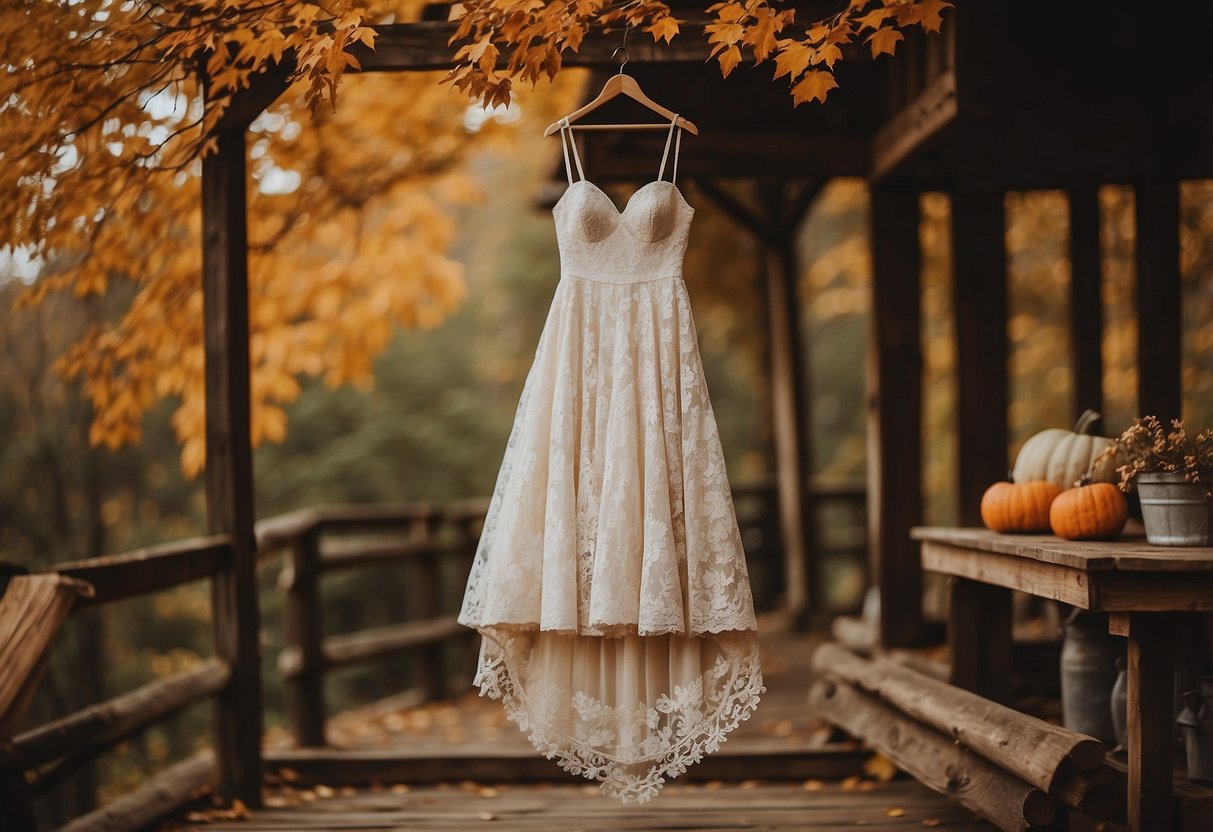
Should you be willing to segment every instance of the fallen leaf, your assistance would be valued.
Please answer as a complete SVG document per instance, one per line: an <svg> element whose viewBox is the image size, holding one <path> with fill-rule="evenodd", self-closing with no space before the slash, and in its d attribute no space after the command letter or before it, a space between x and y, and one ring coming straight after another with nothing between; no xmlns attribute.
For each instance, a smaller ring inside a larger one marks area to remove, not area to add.
<svg viewBox="0 0 1213 832"><path fill-rule="evenodd" d="M887 808L885 812L885 816L891 818L896 818L904 816L904 809L897 807Z"/></svg>

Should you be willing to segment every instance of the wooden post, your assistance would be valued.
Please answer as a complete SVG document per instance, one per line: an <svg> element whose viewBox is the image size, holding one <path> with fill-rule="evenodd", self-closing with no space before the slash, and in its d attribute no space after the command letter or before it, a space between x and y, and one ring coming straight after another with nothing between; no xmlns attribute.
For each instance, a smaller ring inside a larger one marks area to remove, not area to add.
<svg viewBox="0 0 1213 832"><path fill-rule="evenodd" d="M1136 239L1138 334L1138 413L1156 415L1166 424L1171 418L1180 418L1182 406L1181 365L1182 346L1181 285L1179 270L1179 181L1162 166L1152 164L1136 184Z"/></svg>
<svg viewBox="0 0 1213 832"><path fill-rule="evenodd" d="M243 126L217 133L217 150L202 161L203 296L204 300L206 406L206 494L208 531L233 536L232 564L216 575L212 583L213 617L217 655L232 666L232 679L227 691L215 700L215 756L219 794L225 799L239 799L249 806L261 805L262 692L258 644L260 625L256 575L250 419L250 399L245 132Z"/></svg>
<svg viewBox="0 0 1213 832"><path fill-rule="evenodd" d="M299 673L289 678L291 715L296 744L301 747L321 747L326 745L326 708L324 694L325 659L323 651L322 611L319 590L319 529L313 528L295 537L291 549L291 582L287 592L285 614L288 646L296 646L300 660Z"/></svg>
<svg viewBox="0 0 1213 832"><path fill-rule="evenodd" d="M1110 632L1128 637L1127 664L1127 710L1126 743L1128 751L1128 827L1131 832L1170 832L1174 810L1172 791L1172 764L1174 752L1173 700L1174 636L1173 616L1157 613L1112 614L1109 626Z"/></svg>
<svg viewBox="0 0 1213 832"><path fill-rule="evenodd" d="M948 636L952 654L951 683L998 703L1007 704L1012 700L1013 671L1011 590L962 578L952 577L949 581L951 600L948 627Z"/></svg>
<svg viewBox="0 0 1213 832"><path fill-rule="evenodd" d="M958 484L959 518L962 525L980 525L980 498L989 484L1006 478L1008 468L1007 295L1005 241L1004 194L996 189L971 190L966 186L953 190L951 208L955 323L957 356Z"/></svg>
<svg viewBox="0 0 1213 832"><path fill-rule="evenodd" d="M1084 185L1070 188L1068 192L1070 219L1069 245L1071 270L1070 297L1070 328L1073 383L1073 418L1077 419L1086 409L1103 412L1103 373L1102 350L1103 328L1102 279L1100 211L1097 185Z"/></svg>
<svg viewBox="0 0 1213 832"><path fill-rule="evenodd" d="M919 196L916 190L877 186L871 192L870 244L872 260L871 303L868 356L868 534L871 571L881 599L880 642L888 647L912 643L922 632L922 573L917 544L910 539L910 529L922 520L921 474L922 364L920 337L920 308Z"/></svg>
<svg viewBox="0 0 1213 832"><path fill-rule="evenodd" d="M440 542L438 538L442 518L440 512L432 511L414 522L412 535L417 542L427 543L431 551L414 558L407 564L406 573L408 577L407 600L408 619L418 621L436 619L441 615L442 601L441 571L438 564ZM446 648L444 643L438 642L422 647L410 656L414 679L424 691L427 700L441 699L447 695L445 662Z"/></svg>

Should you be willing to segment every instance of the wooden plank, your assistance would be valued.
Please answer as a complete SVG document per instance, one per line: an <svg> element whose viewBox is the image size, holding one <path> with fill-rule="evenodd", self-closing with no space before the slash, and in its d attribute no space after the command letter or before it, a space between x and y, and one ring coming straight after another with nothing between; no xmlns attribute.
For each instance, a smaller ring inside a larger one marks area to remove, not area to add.
<svg viewBox="0 0 1213 832"><path fill-rule="evenodd" d="M911 717L937 730L1042 791L1051 793L1060 776L1069 770L1092 771L1102 764L1105 754L1104 744L1095 739L1018 712L994 701L928 676L885 658L866 661L835 645L825 644L814 653L813 667L820 674L833 674Z"/></svg>
<svg viewBox="0 0 1213 832"><path fill-rule="evenodd" d="M1068 191L1069 216L1070 304L1071 363L1073 378L1073 415L1076 420L1087 408L1103 412L1103 363L1102 358L1103 324L1101 234L1100 211L1097 185L1072 186Z"/></svg>
<svg viewBox="0 0 1213 832"><path fill-rule="evenodd" d="M1097 573L1092 577L1092 588L1095 599L1095 608L1110 611L1137 611L1206 612L1213 611L1213 573L1203 571L1194 573L1163 572L1133 573L1123 572Z"/></svg>
<svg viewBox="0 0 1213 832"><path fill-rule="evenodd" d="M310 530L323 528L326 532L404 528L415 519L430 516L442 510L428 502L402 502L394 503L337 504L302 509L258 521L256 525L256 534L260 546L267 549L289 545L294 538ZM465 507L456 510L466 511Z"/></svg>
<svg viewBox="0 0 1213 832"><path fill-rule="evenodd" d="M1166 424L1171 418L1181 418L1182 404L1181 366L1182 348L1181 278L1179 272L1179 183L1168 164L1156 159L1135 185L1135 195L1137 283L1136 288L1138 324L1138 413L1158 416Z"/></svg>
<svg viewBox="0 0 1213 832"><path fill-rule="evenodd" d="M1131 832L1167 832L1172 829L1173 802L1171 788L1171 763L1174 753L1172 698L1174 649L1172 619L1164 614L1136 613L1128 616L1128 665L1127 669L1128 689L1126 745L1128 749L1128 827Z"/></svg>
<svg viewBox="0 0 1213 832"><path fill-rule="evenodd" d="M1020 831L1051 824L1056 818L1054 803L1044 792L1022 781L980 756L968 753L951 738L905 716L833 675L818 680L810 689L809 704L814 711L851 734L868 742L898 766L935 791L952 797L1005 830Z"/></svg>
<svg viewBox="0 0 1213 832"><path fill-rule="evenodd" d="M924 541L922 545L922 564L926 570L1010 589L1015 589L1066 603L1085 609L1092 609L1095 603L1090 576L1081 570L1056 564L1009 555L993 554L931 541Z"/></svg>
<svg viewBox="0 0 1213 832"><path fill-rule="evenodd" d="M999 703L1008 703L1014 695L1011 596L1009 589L953 576L949 582L950 596L948 638L951 649L952 668L950 681L957 686Z"/></svg>
<svg viewBox="0 0 1213 832"><path fill-rule="evenodd" d="M442 544L434 540L419 541L396 535L360 535L336 537L327 536L320 542L319 568L323 571L339 570L393 562L424 560L434 561L438 558L463 552L465 547Z"/></svg>
<svg viewBox="0 0 1213 832"><path fill-rule="evenodd" d="M454 616L370 628L357 632L327 637L323 643L324 666L332 668L372 661L397 653L407 651L461 637L471 637L475 632L458 623ZM292 678L301 671L300 651L295 647L288 647L279 655L278 664L280 672L287 678Z"/></svg>
<svg viewBox="0 0 1213 832"><path fill-rule="evenodd" d="M812 552L809 547L812 526L805 490L810 464L806 396L808 380L800 328L800 309L797 281L799 275L792 239L786 238L766 247L764 277L766 283L769 327L770 389L778 505L786 573L785 609L795 619L808 611L811 596ZM766 195L769 227L778 227L788 222L783 213L784 193L782 188Z"/></svg>
<svg viewBox="0 0 1213 832"><path fill-rule="evenodd" d="M874 183L893 175L908 160L934 146L957 118L958 112L955 75L949 70L936 77L915 99L889 119L876 133L872 141L872 159L869 179Z"/></svg>
<svg viewBox="0 0 1213 832"><path fill-rule="evenodd" d="M1116 570L1126 572L1213 572L1213 552L1207 547L1180 548L1151 546L1145 542L1143 535L1136 533L1114 541L1066 541L1050 535L1020 535L1000 534L981 528L919 527L910 531L913 539L981 551L1012 555L1022 558L1071 567L1085 571Z"/></svg>
<svg viewBox="0 0 1213 832"><path fill-rule="evenodd" d="M922 632L922 579L920 562L909 532L922 518L922 455L920 434L922 425L922 360L920 338L920 296L919 195L915 190L878 187L871 189L870 240L872 271L868 358L868 499L867 503L869 562L881 598L880 643L891 647L914 642Z"/></svg>
<svg viewBox="0 0 1213 832"><path fill-rule="evenodd" d="M206 406L206 460L205 477L208 532L232 536L232 561L230 567L216 575L212 583L212 609L216 654L230 665L233 674L229 689L217 699L215 714L215 750L220 794L225 798L239 798L249 805L259 805L261 790L260 746L262 731L262 701L259 656L260 615L257 592L250 423L247 212L245 135L243 129L218 134L216 151L202 160L203 313L204 317Z"/></svg>
<svg viewBox="0 0 1213 832"><path fill-rule="evenodd" d="M326 745L325 724L327 713L324 692L325 659L323 651L323 609L320 598L319 551L319 532L314 528L293 538L290 559L290 580L287 588L285 618L288 649L293 650L298 660L295 672L285 676L289 691L291 716L296 743L302 747Z"/></svg>
<svg viewBox="0 0 1213 832"><path fill-rule="evenodd" d="M333 786L399 782L422 784L468 780L487 783L545 781L567 777L555 762L537 754L531 747L505 748L496 743L480 743L451 748L444 753L414 754L407 749L371 750L270 749L266 753L266 765L271 772L287 768L297 775L299 783L320 783ZM764 743L753 741L743 750L734 749L730 742L717 754L710 755L678 777L678 782L735 781L758 779L840 779L856 773L871 753L850 743L797 749L770 739Z"/></svg>
<svg viewBox="0 0 1213 832"><path fill-rule="evenodd" d="M155 680L135 690L104 702L92 705L70 715L17 736L12 743L24 758L26 768L33 768L78 750L83 746L93 746L98 753L140 730L224 689L230 678L230 671L224 662L213 658L203 662L193 669Z"/></svg>
<svg viewBox="0 0 1213 832"><path fill-rule="evenodd" d="M136 832L167 816L189 801L195 792L210 782L214 766L212 753L207 750L170 767L133 791L108 803L104 806L61 827L57 832Z"/></svg>
<svg viewBox="0 0 1213 832"><path fill-rule="evenodd" d="M94 595L78 600L77 609L153 593L211 576L229 563L231 554L231 538L226 535L212 535L165 543L122 554L56 564L47 570L86 581L94 587Z"/></svg>
<svg viewBox="0 0 1213 832"><path fill-rule="evenodd" d="M9 578L0 600L0 690L0 738L8 737L24 716L46 667L51 648L61 626L78 598L93 591L89 585L77 579L50 573L31 575L16 575Z"/></svg>
<svg viewBox="0 0 1213 832"><path fill-rule="evenodd" d="M982 495L989 484L1006 478L1008 467L1007 282L1005 244L1004 194L999 190L975 190L965 183L951 191L953 294L956 341L957 393L957 476L958 516L962 525L977 525L980 521L979 503ZM971 142L978 137L970 135L965 140Z"/></svg>

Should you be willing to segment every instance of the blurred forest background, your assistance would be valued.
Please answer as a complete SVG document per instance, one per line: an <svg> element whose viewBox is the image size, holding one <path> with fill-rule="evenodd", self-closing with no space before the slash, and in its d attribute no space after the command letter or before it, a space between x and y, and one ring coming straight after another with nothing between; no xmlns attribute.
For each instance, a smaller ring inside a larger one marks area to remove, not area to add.
<svg viewBox="0 0 1213 832"><path fill-rule="evenodd" d="M466 295L451 315L417 328L396 327L373 365L373 382L332 386L314 378L285 409L285 433L271 431L256 452L257 516L266 517L307 506L345 502L422 500L442 502L489 493L559 270L550 213L536 206L538 195L558 171L559 147L540 138L542 117L568 107L579 93L580 75L563 72L564 84L528 96L488 120L472 109L463 118L468 133L491 128L496 138L478 144L457 164L474 189L440 202L451 224L448 255L463 265ZM11 250L0 257L0 344L0 557L36 567L198 534L205 528L201 479L186 476L172 420L178 403L162 400L143 418L141 442L115 450L88 445L92 410L79 384L51 371L56 360L85 329L120 316L131 302L131 289L81 297L53 294L37 307L12 306L54 263L32 267ZM865 354L869 268L866 191L860 181L834 181L824 190L801 229L799 286L810 391L813 473L830 482L862 482L865 470ZM756 246L692 187L687 197L698 210L685 271L731 475L737 485L764 482L771 474L763 316ZM1068 330L1067 204L1061 192L1030 192L1007 196L1012 398L1010 453L1042 427L1072 425ZM211 652L208 589L199 585L79 616L67 629L30 722L34 724L192 664ZM922 198L928 521L944 523L954 519L953 345L950 312L949 201L934 192ZM1134 358L1138 333L1134 317L1133 194L1128 187L1110 186L1100 191L1103 221L1106 429L1119 432L1136 414ZM1182 259L1185 312L1184 415L1193 426L1213 426L1213 182L1189 182L1182 193ZM104 794L118 793L204 742L208 714L204 705L133 742L132 752L92 774ZM325 581L326 624L334 633L400 619L401 587L376 571ZM263 599L269 725L283 722L282 692L272 663L282 640L281 601L272 569L266 571ZM404 684L407 674L373 670L338 674L329 686L331 710L365 702ZM841 609L858 604L865 579L861 562L830 571L829 602ZM279 170L259 173L260 198L290 198L302 185ZM343 95L389 100L391 79L357 76L346 81ZM394 152L391 141L369 135L351 138L366 161ZM394 281L391 255L364 264L374 281ZM398 224L369 222L367 234L402 234ZM325 248L317 241L311 261L321 262ZM348 187L363 187L354 168Z"/></svg>

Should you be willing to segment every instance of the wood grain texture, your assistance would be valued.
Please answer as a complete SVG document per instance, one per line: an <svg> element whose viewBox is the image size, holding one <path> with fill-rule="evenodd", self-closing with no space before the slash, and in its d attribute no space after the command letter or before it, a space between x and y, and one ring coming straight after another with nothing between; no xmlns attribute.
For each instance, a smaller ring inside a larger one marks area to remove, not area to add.
<svg viewBox="0 0 1213 832"><path fill-rule="evenodd" d="M886 647L911 644L922 634L922 568L909 532L922 518L922 443L906 439L920 435L922 420L922 361L920 339L920 289L919 194L916 190L876 187L871 190L871 245L872 269L868 362L868 539L870 568L881 599L880 640Z"/></svg>
<svg viewBox="0 0 1213 832"><path fill-rule="evenodd" d="M1213 548L1158 547L1147 544L1143 536L1131 535L1112 541L1066 541L1051 535L1018 535L1000 534L981 528L917 527L911 533L915 540L952 545L968 549L1006 554L1036 561L1072 567L1086 571L1109 570L1133 571L1177 571L1186 572L1213 571Z"/></svg>
<svg viewBox="0 0 1213 832"><path fill-rule="evenodd" d="M209 751L200 753L168 768L131 792L61 827L57 832L138 832L180 808L200 789L211 782L214 766L213 754Z"/></svg>
<svg viewBox="0 0 1213 832"><path fill-rule="evenodd" d="M1011 589L1015 589L1087 609L1094 606L1089 574L1077 569L1020 557L987 552L927 540L922 543L922 563L925 570Z"/></svg>
<svg viewBox="0 0 1213 832"><path fill-rule="evenodd" d="M44 670L52 644L77 599L92 592L91 586L78 579L48 573L33 575L17 575L10 578L0 601L0 685L0 738L8 737L25 714Z"/></svg>
<svg viewBox="0 0 1213 832"><path fill-rule="evenodd" d="M970 752L947 736L910 718L835 676L831 675L814 682L809 695L810 708L851 734L864 740L925 785L942 794L947 794L1008 832L1016 832L1052 824L1056 818L1055 804L1044 792L1022 781L980 756Z"/></svg>
<svg viewBox="0 0 1213 832"><path fill-rule="evenodd" d="M1127 819L1130 832L1169 832L1172 828L1173 808L1171 763L1174 753L1172 698L1173 693L1174 631L1171 618L1167 615L1145 613L1128 616L1127 672L1128 688L1126 744L1129 750Z"/></svg>
<svg viewBox="0 0 1213 832"><path fill-rule="evenodd" d="M171 588L184 583L209 577L230 564L232 539L226 535L211 535L166 543L122 554L56 564L47 570L84 580L94 587L94 594L79 600L77 609L122 600Z"/></svg>
<svg viewBox="0 0 1213 832"><path fill-rule="evenodd" d="M1079 771L1091 771L1101 766L1105 753L1103 744L1093 738L1045 722L918 672L885 658L867 661L833 644L825 644L814 654L813 667L818 673L830 673L879 698L907 715L936 729L1042 791L1052 792L1060 774L1065 775L1070 768Z"/></svg>
<svg viewBox="0 0 1213 832"><path fill-rule="evenodd" d="M230 564L212 579L212 612L216 654L230 665L233 677L227 690L216 701L214 727L215 757L221 793L226 798L238 797L249 805L258 805L261 785L260 748L263 715L259 649L260 615L257 581L250 409L247 210L246 195L247 164L244 128L218 133L216 150L202 160L202 268L204 329L206 449L205 482L208 533L231 536L232 556Z"/></svg>

